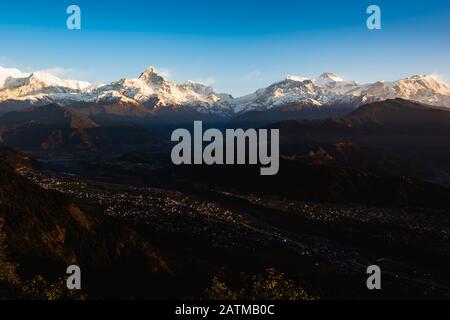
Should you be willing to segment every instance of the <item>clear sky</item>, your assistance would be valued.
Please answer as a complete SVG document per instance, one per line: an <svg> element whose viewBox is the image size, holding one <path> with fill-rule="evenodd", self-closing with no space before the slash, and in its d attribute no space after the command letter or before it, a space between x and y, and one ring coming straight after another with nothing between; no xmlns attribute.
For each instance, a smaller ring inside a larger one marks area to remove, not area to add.
<svg viewBox="0 0 450 320"><path fill-rule="evenodd" d="M0 66L15 67L24 71L47 70L62 77L105 83L124 77L137 77L146 66L154 65L176 82L195 80L210 83L219 91L242 95L282 79L288 75L315 76L325 71L332 71L344 78L365 82L380 80L394 80L414 74L435 73L450 83L450 0L411 1L401 0L348 0L344 1L262 0L201 0L191 1L149 0L145 1L67 0L0 1ZM366 10L369 4L378 4L382 11L382 31L369 31L366 26ZM79 5L82 12L82 30L72 32L66 28L66 8L71 4Z"/></svg>

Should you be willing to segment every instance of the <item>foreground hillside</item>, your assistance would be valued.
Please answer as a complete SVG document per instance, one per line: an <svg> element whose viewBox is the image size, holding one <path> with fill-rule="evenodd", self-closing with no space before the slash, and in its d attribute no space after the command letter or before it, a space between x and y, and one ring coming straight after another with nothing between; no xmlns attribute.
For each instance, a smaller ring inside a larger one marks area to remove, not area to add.
<svg viewBox="0 0 450 320"><path fill-rule="evenodd" d="M37 276L43 276L50 284L65 276L66 267L73 264L82 266L87 278L86 286L91 288L95 293L96 287L107 285L109 276L119 271L122 278L128 280L128 290L137 288L140 284L133 280L134 275L128 272L132 270L143 276L143 281L149 280L159 275L170 274L170 269L154 247L138 234L122 224L102 215L87 212L61 193L42 189L38 186L17 174L7 163L0 161L0 215L3 252L7 259L17 265L17 279L31 280ZM127 287L115 288L113 282L108 290L101 289L112 294L120 294L119 290L127 290ZM17 285L6 280L6 285Z"/></svg>

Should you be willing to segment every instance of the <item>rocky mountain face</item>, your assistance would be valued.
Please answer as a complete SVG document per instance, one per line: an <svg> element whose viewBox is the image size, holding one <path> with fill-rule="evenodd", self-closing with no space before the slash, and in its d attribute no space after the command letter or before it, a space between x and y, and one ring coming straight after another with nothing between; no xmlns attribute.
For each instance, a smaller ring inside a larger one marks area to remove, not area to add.
<svg viewBox="0 0 450 320"><path fill-rule="evenodd" d="M354 108L367 103L397 98L401 98L434 105L450 107L450 88L444 83L431 76L419 75L393 82L380 81L369 84L359 84L354 81L346 81L332 73L324 73L318 77L310 79L290 76L283 81L274 84L266 88L258 90L254 94L236 99L238 100L236 112L245 112L257 110L266 110L289 105L294 105L300 103L306 104L310 107L349 107Z"/></svg>

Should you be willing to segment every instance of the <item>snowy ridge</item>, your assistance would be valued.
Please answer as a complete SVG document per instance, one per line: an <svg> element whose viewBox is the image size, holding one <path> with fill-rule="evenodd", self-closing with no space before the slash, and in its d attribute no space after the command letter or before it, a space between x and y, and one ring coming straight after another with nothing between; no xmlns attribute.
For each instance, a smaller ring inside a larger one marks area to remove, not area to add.
<svg viewBox="0 0 450 320"><path fill-rule="evenodd" d="M402 98L432 105L450 107L450 86L432 76L426 75L418 75L392 82L379 81L371 84L359 84L354 81L347 81L332 73L328 72L314 78L309 78L294 76L289 76L283 81L274 84L266 88L258 90L253 94L236 99L236 112L246 112L254 110L265 110L280 106L308 102L316 106L341 107L351 107L355 108L363 104L371 102L397 98Z"/></svg>
<svg viewBox="0 0 450 320"><path fill-rule="evenodd" d="M0 102L17 101L38 105L52 103L67 105L78 103L111 104L118 103L143 106L149 110L157 110L163 108L191 108L199 112L216 114L224 116L256 110L266 110L281 106L300 104L318 108L322 106L354 108L366 103L396 98L401 98L438 106L450 107L450 86L430 75L418 75L392 82L379 81L371 84L359 84L354 81L348 81L328 71L315 78L309 78L297 76L289 76L284 80L273 84L246 96L235 98L228 94L217 94L212 87L199 82L189 81L183 84L178 84L168 81L156 73L153 67L146 68L136 79L121 79L105 85L92 85L87 82L61 79L52 75L40 72L25 74L16 69L8 69L0 67Z"/></svg>
<svg viewBox="0 0 450 320"><path fill-rule="evenodd" d="M226 95L216 94L211 87L205 85L200 83L191 81L185 84L180 85L167 81L156 73L154 67L149 67L136 79L122 79L107 85L92 88L82 91L82 100L89 102L103 103L109 101L113 102L118 101L126 103L132 101L149 107L155 109L166 107L178 108L187 106L192 107L201 112L212 112L216 113L231 112L231 99Z"/></svg>
<svg viewBox="0 0 450 320"><path fill-rule="evenodd" d="M3 89L12 89L20 87L28 86L34 89L37 89L47 87L56 87L72 89L77 90L81 90L86 88L90 86L90 83L81 81L69 80L63 80L55 76L45 73L40 72L36 72L24 77L10 77L6 78L3 84Z"/></svg>
<svg viewBox="0 0 450 320"><path fill-rule="evenodd" d="M20 70L12 68L4 68L0 66L0 89L2 89L4 85L5 80L11 77L16 78L24 77L28 75L22 73Z"/></svg>

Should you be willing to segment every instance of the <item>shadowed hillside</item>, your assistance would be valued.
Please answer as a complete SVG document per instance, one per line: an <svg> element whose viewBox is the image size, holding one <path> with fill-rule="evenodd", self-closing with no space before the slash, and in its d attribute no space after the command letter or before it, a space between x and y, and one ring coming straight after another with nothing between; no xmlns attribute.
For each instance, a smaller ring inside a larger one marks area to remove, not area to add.
<svg viewBox="0 0 450 320"><path fill-rule="evenodd" d="M10 260L18 264L17 272L24 281L40 275L51 281L64 276L67 266L74 264L81 266L86 279L85 286L94 296L98 286L102 286L102 292L108 292L112 295L127 296L127 290L133 290L134 294L139 294L139 287L158 276L171 274L167 265L154 247L138 234L129 228L107 217L85 211L59 192L44 190L20 176L3 160L0 164L0 218L2 222L3 242ZM107 277L119 274L121 280L113 281ZM156 293L149 289L146 294L150 296ZM105 285L110 288L105 291Z"/></svg>

